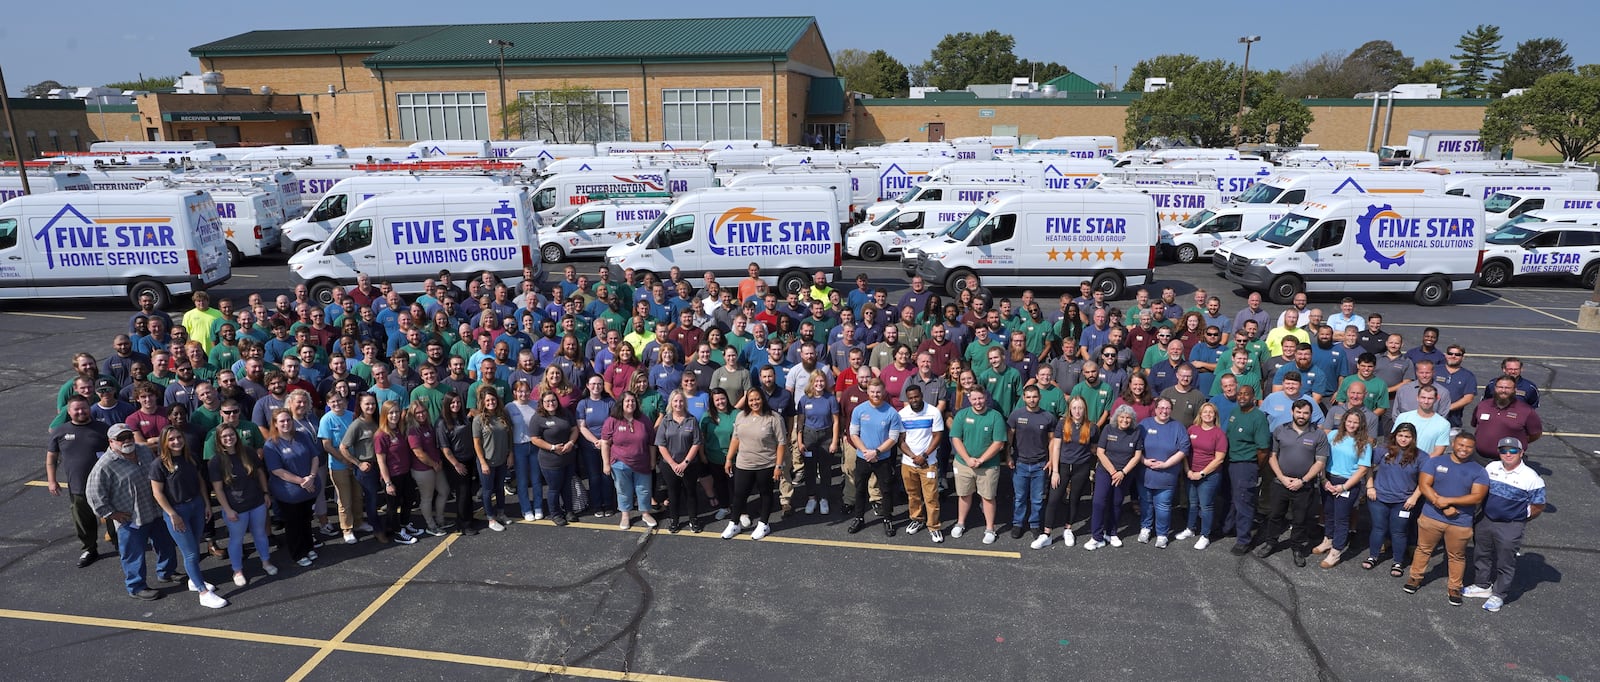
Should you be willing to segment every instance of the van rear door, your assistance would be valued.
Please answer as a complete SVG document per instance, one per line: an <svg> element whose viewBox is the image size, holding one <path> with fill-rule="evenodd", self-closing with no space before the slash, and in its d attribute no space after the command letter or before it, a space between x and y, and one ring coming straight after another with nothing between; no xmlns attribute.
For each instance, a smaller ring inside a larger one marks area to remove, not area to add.
<svg viewBox="0 0 1600 682"><path fill-rule="evenodd" d="M208 287L227 281L231 276L231 266L226 237L214 202L209 195L203 192L195 192L185 197L185 216L189 216L192 242L188 248L192 251L189 264L191 275L197 275L202 285ZM198 265L199 273L193 272Z"/></svg>

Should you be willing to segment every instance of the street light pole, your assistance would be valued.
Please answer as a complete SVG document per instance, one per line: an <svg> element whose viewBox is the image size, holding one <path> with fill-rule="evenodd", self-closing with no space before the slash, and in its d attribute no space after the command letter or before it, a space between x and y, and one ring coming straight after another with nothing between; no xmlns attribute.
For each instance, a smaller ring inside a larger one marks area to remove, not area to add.
<svg viewBox="0 0 1600 682"><path fill-rule="evenodd" d="M508 104L506 97L505 76L505 50L509 47L516 47L514 42L498 39L488 39L489 44L497 46L499 50L498 65L498 71L499 93L501 105L502 133L502 140L509 139L508 124L506 115Z"/></svg>
<svg viewBox="0 0 1600 682"><path fill-rule="evenodd" d="M1257 35L1239 37L1238 42L1244 44L1246 48L1241 82L1238 111L1236 117L1237 134L1241 139L1243 134L1243 118L1245 106L1245 101L1249 70L1249 60L1251 45L1261 40L1261 36Z"/></svg>
<svg viewBox="0 0 1600 682"><path fill-rule="evenodd" d="M17 134L13 116L9 104L9 95L5 89L3 72L0 72L0 109L2 109L14 156L17 163L21 187L23 195L30 195L31 191L25 161L22 155L19 138Z"/></svg>

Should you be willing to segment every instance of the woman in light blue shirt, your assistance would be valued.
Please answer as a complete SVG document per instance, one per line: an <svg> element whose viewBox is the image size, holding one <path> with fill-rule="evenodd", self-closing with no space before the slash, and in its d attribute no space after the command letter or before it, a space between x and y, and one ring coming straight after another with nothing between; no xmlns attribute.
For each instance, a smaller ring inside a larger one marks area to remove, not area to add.
<svg viewBox="0 0 1600 682"><path fill-rule="evenodd" d="M1320 564L1324 568L1331 568L1337 565L1348 541L1351 514L1361 494L1357 491L1371 466L1373 448L1363 411L1350 411L1342 418L1336 431L1327 434L1330 450L1322 491L1325 538L1312 552L1327 555Z"/></svg>

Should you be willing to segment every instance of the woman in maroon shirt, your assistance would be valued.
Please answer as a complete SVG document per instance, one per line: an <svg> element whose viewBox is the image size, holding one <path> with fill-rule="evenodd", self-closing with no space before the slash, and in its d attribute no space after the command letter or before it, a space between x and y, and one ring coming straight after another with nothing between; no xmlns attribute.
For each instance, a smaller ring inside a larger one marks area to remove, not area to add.
<svg viewBox="0 0 1600 682"><path fill-rule="evenodd" d="M390 400L383 403L380 409L379 429L374 438L374 448L380 474L388 500L388 528L393 529L393 541L398 544L414 544L419 531L410 525L410 507L417 497L417 489L414 479L410 476L412 453L406 438L404 423L404 412L397 401Z"/></svg>
<svg viewBox="0 0 1600 682"><path fill-rule="evenodd" d="M1189 505L1187 526L1175 536L1180 541L1199 534L1195 549L1203 551L1210 543L1210 536L1213 531L1215 503L1222 479L1218 470L1225 464L1228 445L1226 431L1219 423L1219 411L1216 405L1208 402L1201 405L1194 424L1188 428L1191 450L1186 473L1187 478Z"/></svg>
<svg viewBox="0 0 1600 682"><path fill-rule="evenodd" d="M601 453L605 472L613 478L616 489L620 514L619 528L626 530L631 526L631 512L637 502L645 525L653 529L658 525L651 512L653 442L655 437L650 423L640 411L638 395L626 392L617 402L612 414L602 428Z"/></svg>

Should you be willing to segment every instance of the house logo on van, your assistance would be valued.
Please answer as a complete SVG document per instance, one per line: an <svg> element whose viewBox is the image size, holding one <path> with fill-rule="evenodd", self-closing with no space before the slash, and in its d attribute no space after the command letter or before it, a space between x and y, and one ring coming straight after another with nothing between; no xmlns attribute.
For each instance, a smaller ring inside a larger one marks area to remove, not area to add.
<svg viewBox="0 0 1600 682"><path fill-rule="evenodd" d="M1407 251L1411 249L1438 249L1473 248L1476 244L1475 238L1476 221L1470 218L1408 218L1397 213L1390 204L1369 205L1365 213L1357 219L1356 243L1362 247L1364 259L1386 270L1392 266L1405 264Z"/></svg>
<svg viewBox="0 0 1600 682"><path fill-rule="evenodd" d="M183 262L174 239L175 233L170 218L104 218L92 221L70 204L65 204L32 238L43 243L48 269L83 267L101 267L113 265L149 265L178 264ZM217 230L219 225L214 218L199 225L201 230Z"/></svg>
<svg viewBox="0 0 1600 682"><path fill-rule="evenodd" d="M828 221L782 221L755 213L754 207L734 207L717 218L708 234L708 247L715 255L740 257L830 254L834 248L833 227Z"/></svg>
<svg viewBox="0 0 1600 682"><path fill-rule="evenodd" d="M914 189L928 177L928 171L908 171L902 168L897 164L892 163L880 172L880 186L883 198L897 198Z"/></svg>
<svg viewBox="0 0 1600 682"><path fill-rule="evenodd" d="M1095 173L1064 173L1053 164L1046 166L1043 172L1044 185L1046 189L1085 189L1091 187L1096 177Z"/></svg>

